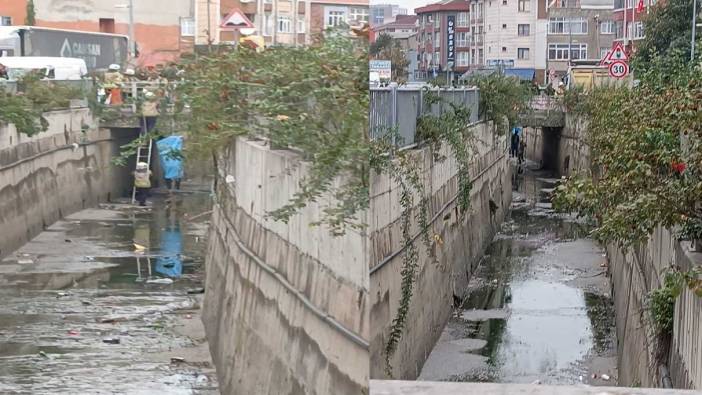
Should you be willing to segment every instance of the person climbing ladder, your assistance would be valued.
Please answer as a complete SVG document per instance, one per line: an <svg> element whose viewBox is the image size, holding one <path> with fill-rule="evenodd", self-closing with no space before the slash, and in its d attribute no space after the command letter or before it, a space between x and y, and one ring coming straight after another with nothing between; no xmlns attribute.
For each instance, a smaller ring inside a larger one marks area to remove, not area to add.
<svg viewBox="0 0 702 395"><path fill-rule="evenodd" d="M136 199L139 203L139 206L146 206L146 200L148 196L149 191L151 187L151 182L150 178L152 173L150 169L148 164L144 162L139 162L136 167L134 174L134 184L136 191Z"/></svg>

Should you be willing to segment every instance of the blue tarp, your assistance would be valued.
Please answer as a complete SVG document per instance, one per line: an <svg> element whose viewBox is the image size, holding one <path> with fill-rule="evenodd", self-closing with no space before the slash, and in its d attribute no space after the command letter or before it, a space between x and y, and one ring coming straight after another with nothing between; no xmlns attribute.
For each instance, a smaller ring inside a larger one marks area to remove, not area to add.
<svg viewBox="0 0 702 395"><path fill-rule="evenodd" d="M181 152L183 144L183 136L170 136L156 142L162 167L164 174L164 178L168 180L183 179L183 165L181 157Z"/></svg>
<svg viewBox="0 0 702 395"><path fill-rule="evenodd" d="M525 68L511 68L504 70L504 74L508 76L514 76L519 78L520 80L531 81L534 79L535 73L535 69Z"/></svg>
<svg viewBox="0 0 702 395"><path fill-rule="evenodd" d="M161 256L156 260L155 271L163 275L170 277L177 278L182 275L182 262L181 258L182 248L182 236L180 231L178 228L165 230L161 235Z"/></svg>

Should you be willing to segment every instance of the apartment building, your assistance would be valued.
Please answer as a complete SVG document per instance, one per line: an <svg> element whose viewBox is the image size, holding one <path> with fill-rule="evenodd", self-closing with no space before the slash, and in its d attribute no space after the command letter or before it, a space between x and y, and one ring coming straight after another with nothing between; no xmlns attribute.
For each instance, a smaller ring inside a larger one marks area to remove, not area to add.
<svg viewBox="0 0 702 395"><path fill-rule="evenodd" d="M417 23L418 17L415 15L397 15L393 21L372 27L373 37L376 37L381 34L387 34L396 39L405 40L412 36L416 35L418 28Z"/></svg>
<svg viewBox="0 0 702 395"><path fill-rule="evenodd" d="M645 35L644 30L645 22L643 21L645 16L650 10L652 6L656 4L656 0L622 0L614 0L614 9L612 13L612 18L614 21L614 28L615 40L623 43L627 49L631 49L635 48L637 42L644 38Z"/></svg>
<svg viewBox="0 0 702 395"><path fill-rule="evenodd" d="M470 3L466 0L444 0L444 1L415 9L418 20L417 42L418 70L424 73L440 73L452 70L457 76L467 71L470 65L470 46L469 41L471 29L469 21Z"/></svg>
<svg viewBox="0 0 702 395"><path fill-rule="evenodd" d="M134 31L140 54L135 63L140 66L149 66L177 59L181 53L191 51L194 39L194 0L150 0L148 1L133 1ZM129 0L35 0L35 26L97 32L128 34L129 28ZM24 25L26 16L27 0L13 0L9 1L0 1L0 25Z"/></svg>
<svg viewBox="0 0 702 395"><path fill-rule="evenodd" d="M530 79L534 78L538 81L542 81L546 68L546 0L482 0L483 14L482 22L484 34L484 63L488 66L522 70L520 76L532 76L524 78Z"/></svg>
<svg viewBox="0 0 702 395"><path fill-rule="evenodd" d="M550 6L548 12L549 19L548 28L548 69L553 71L556 76L562 76L567 70L572 61L585 60L600 60L612 46L616 31L613 16L614 3L610 0L555 0Z"/></svg>
<svg viewBox="0 0 702 395"><path fill-rule="evenodd" d="M370 6L370 25L375 26L391 22L399 15L407 15L409 11L405 8L401 8L399 5L391 4L375 4Z"/></svg>
<svg viewBox="0 0 702 395"><path fill-rule="evenodd" d="M227 23L227 19L234 15L241 15L245 19L244 23L250 23L252 27L247 33L264 37L266 45L301 45L310 44L316 35L323 32L326 28L343 24L353 25L368 22L369 18L368 0L196 0L196 31L196 45L219 44L230 44L236 42L241 31L240 26Z"/></svg>

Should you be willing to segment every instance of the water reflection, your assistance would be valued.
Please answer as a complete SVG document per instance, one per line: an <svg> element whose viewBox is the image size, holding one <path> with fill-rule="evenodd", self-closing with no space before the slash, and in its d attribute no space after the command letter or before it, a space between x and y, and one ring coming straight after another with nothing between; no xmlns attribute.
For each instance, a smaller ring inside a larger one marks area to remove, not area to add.
<svg viewBox="0 0 702 395"><path fill-rule="evenodd" d="M588 376L585 359L611 352L614 326L610 297L588 293L572 282L581 271L599 267L600 253L590 240L584 239L589 231L587 226L554 214L547 203L553 184L552 180L538 178L526 173L515 186L521 199L500 233L486 251L483 261L471 280L462 312L451 319L425 364L420 376L421 380L530 383L537 380L550 384L573 384L579 382L579 376Z"/></svg>

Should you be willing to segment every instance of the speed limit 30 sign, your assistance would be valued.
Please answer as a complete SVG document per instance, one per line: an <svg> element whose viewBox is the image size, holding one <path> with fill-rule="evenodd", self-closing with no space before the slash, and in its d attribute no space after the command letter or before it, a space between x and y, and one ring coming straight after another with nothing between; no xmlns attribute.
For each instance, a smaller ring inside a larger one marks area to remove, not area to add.
<svg viewBox="0 0 702 395"><path fill-rule="evenodd" d="M620 60L612 62L609 66L609 75L614 78L620 79L626 77L629 72L629 67L627 63Z"/></svg>

